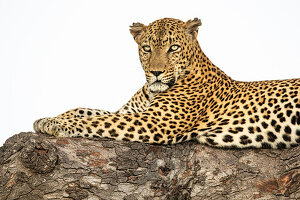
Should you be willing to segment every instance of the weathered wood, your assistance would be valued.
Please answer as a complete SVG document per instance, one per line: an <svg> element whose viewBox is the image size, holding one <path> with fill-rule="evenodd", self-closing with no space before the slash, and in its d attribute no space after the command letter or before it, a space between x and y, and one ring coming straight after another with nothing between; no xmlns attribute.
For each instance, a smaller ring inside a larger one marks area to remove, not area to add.
<svg viewBox="0 0 300 200"><path fill-rule="evenodd" d="M193 199L197 200L206 199L220 200L224 199L256 199L260 200L273 199L300 199L300 147L283 150L252 149L246 150L231 150L217 149L192 142L169 146L163 146L107 140L92 140L77 138L55 138L45 135L30 133L21 133L10 138L6 142L0 149L0 199L26 199L30 200L49 199L74 199L78 200L85 199L91 200L102 199L124 199L128 200L145 199Z"/></svg>

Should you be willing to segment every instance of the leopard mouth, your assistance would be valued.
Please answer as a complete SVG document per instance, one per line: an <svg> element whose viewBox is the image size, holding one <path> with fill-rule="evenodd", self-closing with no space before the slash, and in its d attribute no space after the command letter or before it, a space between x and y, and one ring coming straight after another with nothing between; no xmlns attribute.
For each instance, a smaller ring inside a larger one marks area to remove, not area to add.
<svg viewBox="0 0 300 200"><path fill-rule="evenodd" d="M155 93L163 92L164 91L168 89L169 87L168 85L163 83L160 81L156 81L149 86L150 92Z"/></svg>
<svg viewBox="0 0 300 200"><path fill-rule="evenodd" d="M164 83L160 80L158 80L154 82L149 86L150 92L156 93L160 92L164 92L165 91L169 88L173 86L175 83L175 78L172 78L168 83Z"/></svg>

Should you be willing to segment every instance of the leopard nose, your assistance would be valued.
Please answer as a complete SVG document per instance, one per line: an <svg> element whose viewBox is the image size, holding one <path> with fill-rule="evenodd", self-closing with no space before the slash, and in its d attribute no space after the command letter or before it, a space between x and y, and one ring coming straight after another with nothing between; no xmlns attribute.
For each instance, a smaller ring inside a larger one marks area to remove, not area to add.
<svg viewBox="0 0 300 200"><path fill-rule="evenodd" d="M162 71L150 71L151 73L157 77L164 72Z"/></svg>

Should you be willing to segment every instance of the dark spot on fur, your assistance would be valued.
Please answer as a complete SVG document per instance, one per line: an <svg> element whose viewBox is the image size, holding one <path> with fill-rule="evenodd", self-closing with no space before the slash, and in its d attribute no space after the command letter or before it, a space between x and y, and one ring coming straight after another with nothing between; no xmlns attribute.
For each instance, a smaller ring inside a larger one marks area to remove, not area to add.
<svg viewBox="0 0 300 200"><path fill-rule="evenodd" d="M264 122L260 123L262 124L263 128L266 128L264 129L268 128L268 124Z"/></svg>
<svg viewBox="0 0 300 200"><path fill-rule="evenodd" d="M288 126L286 126L284 130L287 134L290 134L291 132L291 128Z"/></svg>
<svg viewBox="0 0 300 200"><path fill-rule="evenodd" d="M224 142L233 142L233 137L230 135L225 135L223 139Z"/></svg>
<svg viewBox="0 0 300 200"><path fill-rule="evenodd" d="M264 137L261 135L257 135L256 140L257 142L261 142L262 141Z"/></svg>
<svg viewBox="0 0 300 200"><path fill-rule="evenodd" d="M240 143L244 145L251 144L252 142L249 138L248 136L244 135L240 137Z"/></svg>
<svg viewBox="0 0 300 200"><path fill-rule="evenodd" d="M131 127L127 129L128 132L132 132L135 131L135 128L131 126Z"/></svg>
<svg viewBox="0 0 300 200"><path fill-rule="evenodd" d="M101 134L105 131L103 129L99 129L96 133L100 135L103 135Z"/></svg>
<svg viewBox="0 0 300 200"><path fill-rule="evenodd" d="M105 124L105 128L109 128L111 125L111 123L107 122L105 122L104 126Z"/></svg>
<svg viewBox="0 0 300 200"><path fill-rule="evenodd" d="M163 137L162 136L161 134L155 134L154 136L154 140L157 141L161 140L159 139Z"/></svg>
<svg viewBox="0 0 300 200"><path fill-rule="evenodd" d="M278 149L285 149L286 148L286 144L282 142L281 142L276 145Z"/></svg>
<svg viewBox="0 0 300 200"><path fill-rule="evenodd" d="M195 138L199 135L198 134L194 132L191 134L191 138Z"/></svg>
<svg viewBox="0 0 300 200"><path fill-rule="evenodd" d="M272 132L270 131L267 133L268 137L268 141L273 142L277 139L277 136Z"/></svg>
<svg viewBox="0 0 300 200"><path fill-rule="evenodd" d="M141 126L142 124L139 120L135 120L134 125L137 126Z"/></svg>
<svg viewBox="0 0 300 200"><path fill-rule="evenodd" d="M289 135L285 134L284 133L283 138L285 141L291 141L291 137Z"/></svg>
<svg viewBox="0 0 300 200"><path fill-rule="evenodd" d="M115 129L110 130L109 132L112 138L113 137L118 137L120 135L117 134Z"/></svg>
<svg viewBox="0 0 300 200"><path fill-rule="evenodd" d="M271 147L272 146L268 143L264 142L264 144L263 142L261 147L264 149L270 149Z"/></svg>
<svg viewBox="0 0 300 200"><path fill-rule="evenodd" d="M217 144L214 140L210 138L206 138L207 143L214 146L218 144L218 142Z"/></svg>

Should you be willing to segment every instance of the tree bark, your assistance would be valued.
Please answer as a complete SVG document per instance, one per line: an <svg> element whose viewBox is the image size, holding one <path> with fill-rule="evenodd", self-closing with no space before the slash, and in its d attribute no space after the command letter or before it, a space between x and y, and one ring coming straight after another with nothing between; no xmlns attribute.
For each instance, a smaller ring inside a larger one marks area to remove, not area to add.
<svg viewBox="0 0 300 200"><path fill-rule="evenodd" d="M103 199L108 200L112 199L139 200L161 199L176 200L187 199L200 200L255 199L259 200L274 199L300 199L300 146L291 149L279 150L258 149L234 150L217 149L192 142L188 142L181 144L166 146L114 141L115 140L92 140L80 138L55 138L41 134L28 132L15 135L7 140L4 146L0 147L0 200L24 199L33 200L47 199L80 200L86 199L90 200Z"/></svg>

